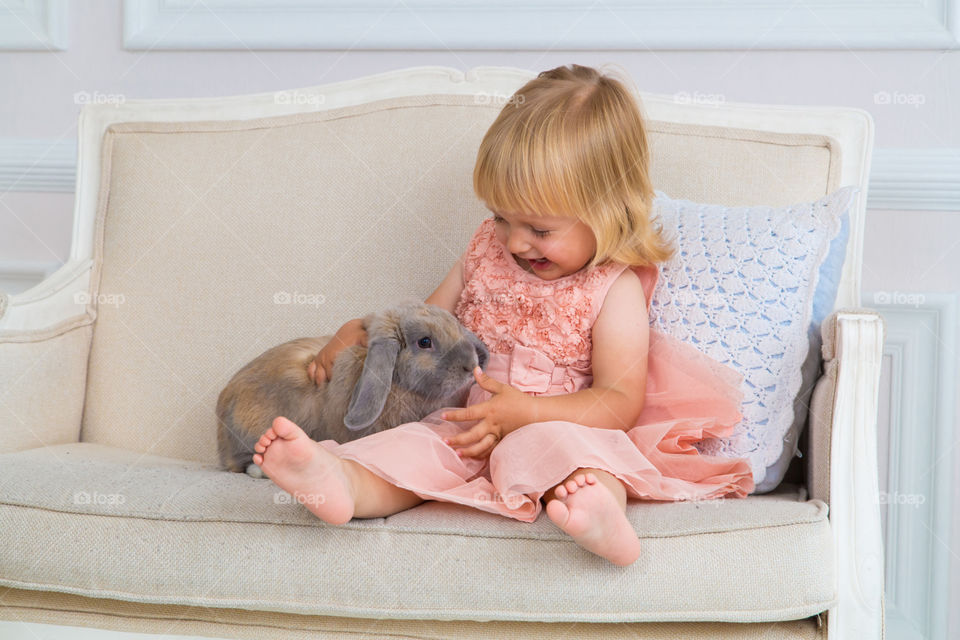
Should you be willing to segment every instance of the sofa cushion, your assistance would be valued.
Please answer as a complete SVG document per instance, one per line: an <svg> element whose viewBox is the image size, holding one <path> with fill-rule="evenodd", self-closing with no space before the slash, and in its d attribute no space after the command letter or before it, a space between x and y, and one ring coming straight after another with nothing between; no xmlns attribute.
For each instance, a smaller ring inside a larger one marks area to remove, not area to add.
<svg viewBox="0 0 960 640"><path fill-rule="evenodd" d="M0 455L0 520L2 585L145 603L262 610L314 615L405 619L615 622L682 621L760 622L799 619L826 610L835 602L831 531L824 502L806 499L802 489L784 484L776 493L740 499L669 503L629 502L627 514L642 541L642 555L631 567L617 567L582 549L544 517L525 523L446 503L430 502L386 518L358 520L335 527L318 520L270 481L222 471L202 463L160 457L89 443L75 443Z"/></svg>

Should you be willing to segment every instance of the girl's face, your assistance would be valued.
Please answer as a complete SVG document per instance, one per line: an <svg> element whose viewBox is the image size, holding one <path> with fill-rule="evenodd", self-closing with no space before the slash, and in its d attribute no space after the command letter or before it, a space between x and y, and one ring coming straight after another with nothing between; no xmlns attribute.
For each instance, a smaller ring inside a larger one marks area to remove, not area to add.
<svg viewBox="0 0 960 640"><path fill-rule="evenodd" d="M553 216L527 216L502 212L493 212L497 237L521 267L545 280L553 280L577 272L591 260L596 250L596 241L592 231L588 226L576 218Z"/></svg>

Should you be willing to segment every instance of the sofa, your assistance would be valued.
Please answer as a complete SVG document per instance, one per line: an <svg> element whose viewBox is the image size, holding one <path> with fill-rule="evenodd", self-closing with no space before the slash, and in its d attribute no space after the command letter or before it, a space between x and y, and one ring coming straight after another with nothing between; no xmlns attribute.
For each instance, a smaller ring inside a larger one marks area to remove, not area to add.
<svg viewBox="0 0 960 640"><path fill-rule="evenodd" d="M122 104L85 104L80 117L73 239L69 261L36 287L17 295L0 295L0 532L0 615L2 619L158 633L235 638L818 638L866 640L883 638L883 560L877 483L876 414L884 325L877 312L859 307L861 252L873 130L869 113L849 108L713 103L640 92L649 127L654 187L695 202L780 205L815 200L843 185L859 185L835 307L822 325L822 361L798 455L775 491L736 500L628 503L627 513L643 543L639 561L619 568L581 549L545 518L526 523L447 503L430 502L386 518L357 520L336 528L320 521L269 481L223 471L217 466L214 406L220 390L238 368L268 347L291 338L330 334L343 322L400 299L425 298L443 277L487 212L472 193L471 172L479 140L507 99L534 74L521 69L416 67L310 88L225 98L130 100Z"/></svg>

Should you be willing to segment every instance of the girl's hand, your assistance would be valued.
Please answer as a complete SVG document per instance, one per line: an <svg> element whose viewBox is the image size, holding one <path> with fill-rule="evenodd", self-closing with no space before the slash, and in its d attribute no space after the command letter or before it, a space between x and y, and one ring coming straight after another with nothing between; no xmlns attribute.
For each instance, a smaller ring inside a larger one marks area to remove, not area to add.
<svg viewBox="0 0 960 640"><path fill-rule="evenodd" d="M334 336L318 353L307 369L308 377L318 386L326 382L332 376L333 363L340 351L356 344L367 346L367 333L363 327L362 319L355 319L347 322L339 329Z"/></svg>
<svg viewBox="0 0 960 640"><path fill-rule="evenodd" d="M441 417L447 420L458 422L480 420L477 424L468 430L451 438L445 439L445 443L455 448L460 457L486 458L504 436L516 429L536 420L531 419L535 398L507 384L502 383L486 375L480 368L476 367L473 372L478 384L494 395L488 400L466 408L447 411Z"/></svg>

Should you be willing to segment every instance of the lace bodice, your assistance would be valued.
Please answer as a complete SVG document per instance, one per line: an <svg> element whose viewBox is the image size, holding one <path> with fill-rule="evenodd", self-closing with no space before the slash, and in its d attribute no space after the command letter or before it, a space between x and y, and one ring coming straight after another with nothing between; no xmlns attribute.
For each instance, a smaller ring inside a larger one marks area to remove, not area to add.
<svg viewBox="0 0 960 640"><path fill-rule="evenodd" d="M548 281L522 268L495 235L494 220L488 218L477 229L463 256L463 276L465 285L455 310L457 318L487 345L491 353L511 354L517 344L540 351L557 365L589 369L592 349L591 330L609 288L626 267L622 264L610 263L584 269L564 277Z"/></svg>

